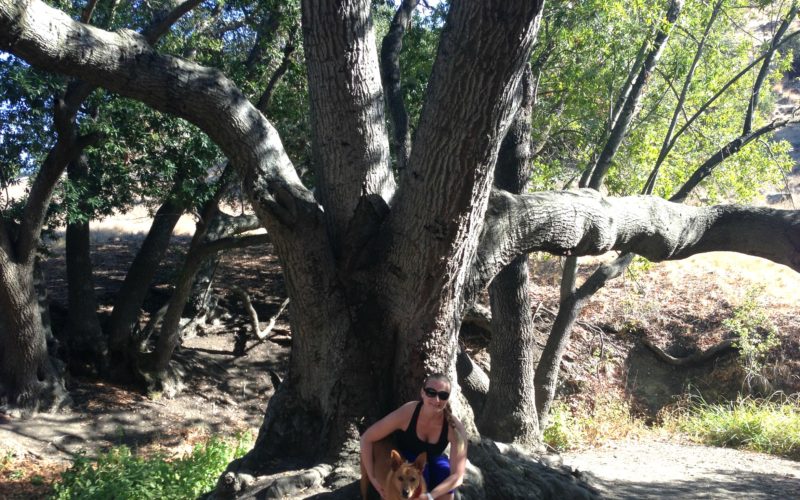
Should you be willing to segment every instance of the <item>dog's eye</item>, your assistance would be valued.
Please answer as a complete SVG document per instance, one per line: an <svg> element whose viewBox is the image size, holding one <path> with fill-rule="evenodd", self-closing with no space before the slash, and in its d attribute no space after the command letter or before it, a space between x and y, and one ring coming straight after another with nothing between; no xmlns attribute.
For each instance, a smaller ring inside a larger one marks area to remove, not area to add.
<svg viewBox="0 0 800 500"><path fill-rule="evenodd" d="M398 480L401 482L404 481L404 477L402 476L398 476Z"/></svg>

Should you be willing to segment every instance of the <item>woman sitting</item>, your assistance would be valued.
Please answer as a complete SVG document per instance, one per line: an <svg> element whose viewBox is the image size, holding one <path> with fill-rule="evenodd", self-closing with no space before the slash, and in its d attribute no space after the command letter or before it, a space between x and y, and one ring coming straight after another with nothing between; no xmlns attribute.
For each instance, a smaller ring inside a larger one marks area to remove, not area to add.
<svg viewBox="0 0 800 500"><path fill-rule="evenodd" d="M428 488L427 499L454 499L453 490L462 484L466 466L467 454L466 432L462 423L452 415L448 405L451 387L450 379L445 374L437 373L426 377L421 390L421 401L412 401L403 405L368 428L361 437L361 457L370 481L377 491L384 496L380 481L374 475L372 460L373 443L385 438L393 432L398 449L407 461L413 462L420 453L427 452L427 464L423 473ZM444 453L447 444L451 445L449 459Z"/></svg>

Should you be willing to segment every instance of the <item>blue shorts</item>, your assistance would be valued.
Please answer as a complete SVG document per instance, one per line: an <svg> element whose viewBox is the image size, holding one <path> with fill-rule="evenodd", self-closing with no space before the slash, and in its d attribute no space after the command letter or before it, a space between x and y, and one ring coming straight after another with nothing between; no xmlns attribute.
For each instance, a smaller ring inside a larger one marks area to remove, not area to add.
<svg viewBox="0 0 800 500"><path fill-rule="evenodd" d="M452 474L451 473L449 458L445 455L439 455L434 457L429 457L423 471L423 476L426 482L428 491L430 491ZM410 453L402 452L402 454L408 462L412 462L416 459L417 455Z"/></svg>

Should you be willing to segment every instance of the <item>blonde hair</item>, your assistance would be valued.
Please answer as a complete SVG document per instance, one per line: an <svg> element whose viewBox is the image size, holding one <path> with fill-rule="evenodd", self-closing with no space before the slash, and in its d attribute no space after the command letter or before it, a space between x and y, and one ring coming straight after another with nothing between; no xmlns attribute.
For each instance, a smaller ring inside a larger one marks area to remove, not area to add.
<svg viewBox="0 0 800 500"><path fill-rule="evenodd" d="M467 440L466 436L462 432L458 425L456 423L456 419L452 413L449 402L444 407L444 416L453 431L455 439L454 445L456 449L451 452L460 452L465 447ZM443 373L438 372L429 375L424 379L423 386L424 388L430 380L435 380L445 382L452 388L452 383L449 377Z"/></svg>

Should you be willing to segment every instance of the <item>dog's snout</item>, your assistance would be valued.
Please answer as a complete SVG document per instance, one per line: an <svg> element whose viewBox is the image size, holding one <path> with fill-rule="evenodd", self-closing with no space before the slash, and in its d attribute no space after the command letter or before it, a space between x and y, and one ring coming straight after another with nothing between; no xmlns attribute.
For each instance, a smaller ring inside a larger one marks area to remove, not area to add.
<svg viewBox="0 0 800 500"><path fill-rule="evenodd" d="M407 489L403 489L402 494L404 499L405 498L411 498L413 492Z"/></svg>

